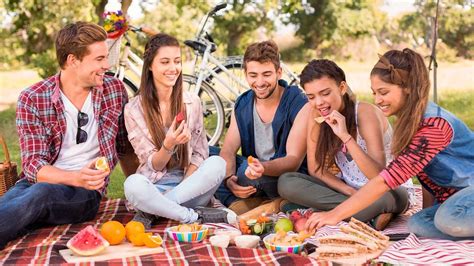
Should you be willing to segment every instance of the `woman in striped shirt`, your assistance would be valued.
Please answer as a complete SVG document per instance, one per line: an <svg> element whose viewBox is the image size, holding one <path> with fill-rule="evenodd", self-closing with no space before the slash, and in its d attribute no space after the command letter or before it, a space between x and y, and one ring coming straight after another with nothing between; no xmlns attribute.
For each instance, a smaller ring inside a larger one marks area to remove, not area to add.
<svg viewBox="0 0 474 266"><path fill-rule="evenodd" d="M474 228L471 224L474 219L474 133L461 120L432 102L428 101L430 85L428 73L422 57L417 53L409 49L403 51L393 50L384 54L371 71L371 83L376 103L386 116L396 115L392 145L392 154L396 157L387 167L349 199L331 211L316 213L311 216L306 225L308 229L318 228L326 224L333 225L367 207L386 192L399 186L413 176L417 176L424 189L423 205L424 209L411 217L408 225L411 232L424 237L448 239L474 239Z"/></svg>

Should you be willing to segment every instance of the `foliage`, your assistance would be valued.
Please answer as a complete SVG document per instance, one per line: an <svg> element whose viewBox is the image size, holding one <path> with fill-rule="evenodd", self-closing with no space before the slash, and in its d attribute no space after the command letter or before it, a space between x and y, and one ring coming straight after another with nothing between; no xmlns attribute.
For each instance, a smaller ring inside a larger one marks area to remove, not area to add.
<svg viewBox="0 0 474 266"><path fill-rule="evenodd" d="M456 51L456 55L467 58L474 58L474 10L470 1L454 0L447 0L445 1L440 1L438 23L438 37L448 46ZM436 14L436 0L417 0L415 3L417 10L402 17L399 21L400 32L407 37L418 46L423 43L428 47L432 47L432 29L434 22L434 18Z"/></svg>
<svg viewBox="0 0 474 266"><path fill-rule="evenodd" d="M230 11L228 6L227 11L221 16L215 16L215 23L214 34L220 45L226 46L227 55L231 55L242 54L247 46L251 43L261 38L257 35L260 31L269 32L273 31L274 27L272 20L272 14L277 6L277 1L273 0L263 1L239 0L234 0L229 2L230 7Z"/></svg>
<svg viewBox="0 0 474 266"><path fill-rule="evenodd" d="M38 69L43 77L54 74L57 70L57 65L52 63L56 61L54 53L54 38L56 33L67 24L73 22L81 20L86 21L96 21L96 19L93 2L89 0L68 0L46 1L24 0L4 0L5 8L12 19L11 27L3 30L10 34L11 41L6 41L9 49L15 50L15 45L19 45L24 49L19 55L19 59L25 63Z"/></svg>

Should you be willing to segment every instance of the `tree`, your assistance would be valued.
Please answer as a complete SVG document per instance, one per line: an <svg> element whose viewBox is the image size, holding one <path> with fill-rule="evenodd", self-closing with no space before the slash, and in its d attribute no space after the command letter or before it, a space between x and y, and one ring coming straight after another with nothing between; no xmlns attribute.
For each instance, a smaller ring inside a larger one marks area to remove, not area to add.
<svg viewBox="0 0 474 266"><path fill-rule="evenodd" d="M440 1L438 23L438 36L448 46L456 50L456 55L469 58L474 58L473 46L474 48L474 10L470 1L462 0L447 0ZM436 14L436 0L417 0L415 3L416 11L405 15L400 20L399 25L400 31L412 35L412 39L423 38L426 46L431 47L432 36L431 35L433 19Z"/></svg>
<svg viewBox="0 0 474 266"><path fill-rule="evenodd" d="M230 8L221 16L215 16L215 23L214 34L220 45L226 46L227 55L232 55L241 54L248 45L255 40L255 35L258 29L263 29L268 32L274 29L273 19L276 18L276 14L271 14L276 10L278 2L274 0L264 1L238 0L234 0L229 2Z"/></svg>
<svg viewBox="0 0 474 266"><path fill-rule="evenodd" d="M39 76L46 77L56 73L58 68L54 49L54 39L57 32L63 27L69 23L77 21L98 21L98 16L96 15L100 10L96 9L103 4L103 1L95 0L68 0L46 1L24 0L4 0L5 9L12 17L11 27L2 30L2 34L9 33L11 40L2 40L14 50L16 45L22 47L19 59L26 64L38 69Z"/></svg>

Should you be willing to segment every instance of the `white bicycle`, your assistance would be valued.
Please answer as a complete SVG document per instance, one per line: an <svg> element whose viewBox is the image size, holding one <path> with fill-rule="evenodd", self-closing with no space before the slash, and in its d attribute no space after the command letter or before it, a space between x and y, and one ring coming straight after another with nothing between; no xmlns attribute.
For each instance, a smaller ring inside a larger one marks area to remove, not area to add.
<svg viewBox="0 0 474 266"><path fill-rule="evenodd" d="M229 126L230 120L230 115L234 105L235 99L243 92L249 89L244 77L243 76L243 67L242 56L230 56L223 58L218 58L211 54L217 50L217 46L211 36L205 30L209 18L214 16L218 11L223 9L228 5L224 3L216 6L209 12L205 16L201 21L198 31L194 40L186 40L184 43L194 51L195 55L191 75L183 74L184 88L199 95L203 106L204 125L208 136L208 141L210 145L218 144L224 132L224 129ZM109 58L114 70L107 73L113 75L124 82L130 96L136 95L139 87L138 84L143 62L141 58L131 51L131 46L127 31L122 37L125 41L125 45L120 55L120 48L121 40L116 40L111 45ZM281 61L281 66L286 77L292 85L299 84L299 77L294 73ZM130 26L129 31L146 33L148 35L153 35L157 33L145 27L138 28ZM138 77L135 82L127 76L131 72Z"/></svg>

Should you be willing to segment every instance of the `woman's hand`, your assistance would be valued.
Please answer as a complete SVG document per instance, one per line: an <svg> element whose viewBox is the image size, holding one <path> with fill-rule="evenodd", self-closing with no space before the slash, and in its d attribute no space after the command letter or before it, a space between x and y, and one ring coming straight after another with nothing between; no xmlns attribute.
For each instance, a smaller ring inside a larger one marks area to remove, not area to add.
<svg viewBox="0 0 474 266"><path fill-rule="evenodd" d="M345 118L342 114L337 111L334 110L327 116L325 121L326 121L333 131L335 135L339 137L343 141L347 139L350 135L347 130Z"/></svg>
<svg viewBox="0 0 474 266"><path fill-rule="evenodd" d="M164 145L166 149L171 150L177 145L186 143L190 140L191 136L189 129L188 129L186 121L183 120L175 130L176 124L176 118L174 118L172 123L167 133L163 142L163 146Z"/></svg>
<svg viewBox="0 0 474 266"><path fill-rule="evenodd" d="M341 221L341 219L338 219L334 213L330 211L331 212L317 212L313 213L307 221L305 225L306 231L310 232L318 229L325 225L335 225Z"/></svg>
<svg viewBox="0 0 474 266"><path fill-rule="evenodd" d="M263 174L264 172L264 168L260 161L258 159L254 158L252 158L252 162L248 164L248 165L245 171L245 175L250 179L256 179L260 178Z"/></svg>

